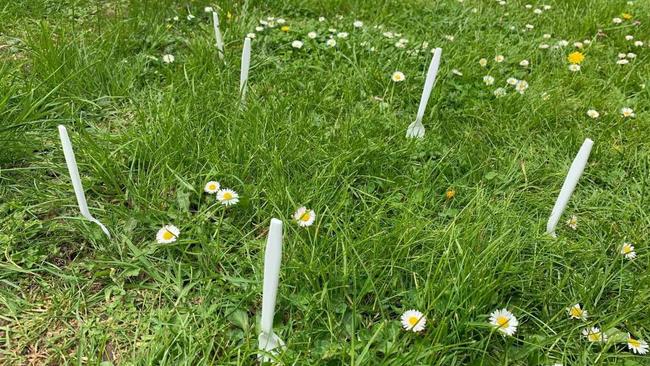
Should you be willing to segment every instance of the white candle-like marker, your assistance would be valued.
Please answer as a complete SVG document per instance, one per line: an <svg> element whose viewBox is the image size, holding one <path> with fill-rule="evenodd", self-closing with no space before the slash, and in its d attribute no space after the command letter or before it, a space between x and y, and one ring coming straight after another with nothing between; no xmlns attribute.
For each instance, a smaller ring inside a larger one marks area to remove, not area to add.
<svg viewBox="0 0 650 366"><path fill-rule="evenodd" d="M58 128L66 162L78 204L81 215L90 221L98 225L110 240L110 234L106 227L98 220L96 219L90 214L85 196L77 166L76 160L68 134L65 126L59 124Z"/></svg>
<svg viewBox="0 0 650 366"><path fill-rule="evenodd" d="M430 95L436 79L441 60L442 48L436 48L432 59L428 69L424 87L415 121L408 126L406 136L409 138L420 138L424 137L425 131L422 121Z"/></svg>
<svg viewBox="0 0 650 366"><path fill-rule="evenodd" d="M571 165L558 197L553 208L547 223L546 232L556 238L555 229L565 208L585 168L594 142L590 139L586 138Z"/></svg>
<svg viewBox="0 0 650 366"><path fill-rule="evenodd" d="M251 39L246 36L244 43L242 54L241 64L240 85L240 89L241 99L243 103L245 97L248 81L248 77L250 64L251 46Z"/></svg>
<svg viewBox="0 0 650 366"><path fill-rule="evenodd" d="M264 362L271 361L267 354L270 353L275 354L278 348L284 347L284 343L278 336L273 333L273 321L278 288L282 251L282 221L274 218L271 221L266 245L264 266L263 293L261 324L261 332L258 339L259 349L268 353L264 354L259 352L258 357Z"/></svg>
<svg viewBox="0 0 650 366"><path fill-rule="evenodd" d="M222 35L219 26L219 21L217 12L212 11L213 19L213 24L216 42L216 45L218 50L218 54L219 58L223 60L224 56L224 45Z"/></svg>

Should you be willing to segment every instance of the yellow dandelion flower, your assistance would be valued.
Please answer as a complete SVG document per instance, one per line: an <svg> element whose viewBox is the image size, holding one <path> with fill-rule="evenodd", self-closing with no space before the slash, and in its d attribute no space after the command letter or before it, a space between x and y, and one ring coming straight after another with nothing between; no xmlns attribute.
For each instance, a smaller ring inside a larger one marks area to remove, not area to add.
<svg viewBox="0 0 650 366"><path fill-rule="evenodd" d="M280 27L281 31L286 32L288 32L290 28L288 27L290 26L284 25L286 26L282 26L281 29Z"/></svg>
<svg viewBox="0 0 650 366"><path fill-rule="evenodd" d="M576 51L577 52L572 52L572 53L568 55L567 60L568 58L569 63L574 64L579 64L583 62L585 58L584 54Z"/></svg>
<svg viewBox="0 0 650 366"><path fill-rule="evenodd" d="M452 189L448 189L445 194L446 199L449 200L455 197L456 193L456 191Z"/></svg>
<svg viewBox="0 0 650 366"><path fill-rule="evenodd" d="M623 19L628 20L632 19L633 17L633 15L628 13L622 13L622 15L621 15Z"/></svg>

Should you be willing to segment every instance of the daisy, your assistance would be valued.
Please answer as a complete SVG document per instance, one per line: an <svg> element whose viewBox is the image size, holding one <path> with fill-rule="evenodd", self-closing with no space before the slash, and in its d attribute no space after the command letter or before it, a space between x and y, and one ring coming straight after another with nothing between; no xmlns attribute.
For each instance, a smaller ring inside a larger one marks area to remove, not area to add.
<svg viewBox="0 0 650 366"><path fill-rule="evenodd" d="M620 111L621 115L625 118L631 117L635 117L635 113L634 112L631 108L627 107L623 107Z"/></svg>
<svg viewBox="0 0 650 366"><path fill-rule="evenodd" d="M294 40L291 44L292 47L298 49L302 48L303 46L303 42L299 40Z"/></svg>
<svg viewBox="0 0 650 366"><path fill-rule="evenodd" d="M394 36L393 32L383 32L382 35L387 38L394 38Z"/></svg>
<svg viewBox="0 0 650 366"><path fill-rule="evenodd" d="M543 49L548 49L550 46L547 44L540 44L538 47L538 48Z"/></svg>
<svg viewBox="0 0 650 366"><path fill-rule="evenodd" d="M227 206L233 205L239 202L239 197L238 193L230 189L220 189L217 193L217 200L221 202L222 205Z"/></svg>
<svg viewBox="0 0 650 366"><path fill-rule="evenodd" d="M283 24L286 23L286 20L282 18L279 18L275 21L279 24Z"/></svg>
<svg viewBox="0 0 650 366"><path fill-rule="evenodd" d="M456 69L452 69L452 71L451 69L452 73L458 76L462 76L463 74L460 70Z"/></svg>
<svg viewBox="0 0 650 366"><path fill-rule="evenodd" d="M166 54L162 56L162 61L167 64L172 63L175 61L175 57L173 55L169 54Z"/></svg>
<svg viewBox="0 0 650 366"><path fill-rule="evenodd" d="M626 35L625 37L625 41L626 40L630 41L634 39L635 38L631 35Z"/></svg>
<svg viewBox="0 0 650 366"><path fill-rule="evenodd" d="M317 33L313 31L312 31L307 34L308 38L313 39L315 39L317 37Z"/></svg>
<svg viewBox="0 0 650 366"><path fill-rule="evenodd" d="M507 93L506 89L501 87L496 89L495 88L494 92L493 92L496 97L502 97L506 95Z"/></svg>
<svg viewBox="0 0 650 366"><path fill-rule="evenodd" d="M348 37L348 33L346 32L339 32L337 35L338 38L346 38Z"/></svg>
<svg viewBox="0 0 650 366"><path fill-rule="evenodd" d="M643 46L644 44L644 42L642 41L635 41L634 44L634 46L639 47Z"/></svg>
<svg viewBox="0 0 650 366"><path fill-rule="evenodd" d="M255 31L258 32L262 32L264 29L264 27L258 26L256 28L255 26Z"/></svg>
<svg viewBox="0 0 650 366"><path fill-rule="evenodd" d="M402 315L401 318L402 325L405 330L410 330L417 333L422 331L425 329L426 321L426 317L419 311L413 309L405 311Z"/></svg>
<svg viewBox="0 0 650 366"><path fill-rule="evenodd" d="M530 63L529 62L528 60L523 60L518 64L523 67L528 67Z"/></svg>
<svg viewBox="0 0 650 366"><path fill-rule="evenodd" d="M332 39L328 39L326 42L326 45L329 47L335 47L336 45L336 40Z"/></svg>
<svg viewBox="0 0 650 366"><path fill-rule="evenodd" d="M483 81L485 84L486 85L493 85L495 80L494 77L490 76L491 75L487 75L483 77Z"/></svg>
<svg viewBox="0 0 650 366"><path fill-rule="evenodd" d="M592 328L587 328L583 329L582 334L586 337L588 341L593 343L597 342L601 342L603 343L607 342L607 336L601 332L601 330L597 327L590 327Z"/></svg>
<svg viewBox="0 0 650 366"><path fill-rule="evenodd" d="M505 59L506 58L502 55L497 55L494 60L496 61L494 62L500 63L504 61Z"/></svg>
<svg viewBox="0 0 650 366"><path fill-rule="evenodd" d="M392 75L391 77L392 81L396 82L400 82L404 80L405 80L405 75L400 71L395 71Z"/></svg>
<svg viewBox="0 0 650 366"><path fill-rule="evenodd" d="M620 65L624 65L629 63L629 60L625 59L618 59L616 63Z"/></svg>
<svg viewBox="0 0 650 366"><path fill-rule="evenodd" d="M479 65L483 67L487 67L486 66L488 62L488 60L484 58L481 58L479 61Z"/></svg>
<svg viewBox="0 0 650 366"><path fill-rule="evenodd" d="M190 14L188 15L186 16L188 17L186 17L188 21L190 21L194 19L195 17L194 15Z"/></svg>
<svg viewBox="0 0 650 366"><path fill-rule="evenodd" d="M515 78L511 77L506 80L506 83L513 86L517 84L518 80Z"/></svg>
<svg viewBox="0 0 650 366"><path fill-rule="evenodd" d="M570 64L568 67L569 71L576 72L580 71L581 70L581 66L577 64Z"/></svg>
<svg viewBox="0 0 650 366"><path fill-rule="evenodd" d="M635 249L632 243L627 243L627 242L622 245L620 252L623 255L628 259L631 260L636 258L636 254Z"/></svg>
<svg viewBox="0 0 650 366"><path fill-rule="evenodd" d="M599 112L595 110L591 109L587 111L587 115L592 118L595 119L599 117Z"/></svg>
<svg viewBox="0 0 650 366"><path fill-rule="evenodd" d="M496 310L490 314L490 323L503 333L511 336L515 334L518 325L518 321L514 315L505 308L500 310Z"/></svg>
<svg viewBox="0 0 650 366"><path fill-rule="evenodd" d="M545 10L550 10L552 7L549 5L544 5L543 8Z"/></svg>
<svg viewBox="0 0 650 366"><path fill-rule="evenodd" d="M520 94L524 94L525 90L529 87L529 85L526 81L522 80L521 80L516 83L515 88Z"/></svg>
<svg viewBox="0 0 650 366"><path fill-rule="evenodd" d="M648 351L648 344L644 340L636 339L632 338L630 334L628 332L628 337L627 342L628 348L634 353L642 354L646 354Z"/></svg>
<svg viewBox="0 0 650 366"><path fill-rule="evenodd" d="M579 49L582 49L584 46L583 42L574 42L573 46Z"/></svg>
<svg viewBox="0 0 650 366"><path fill-rule="evenodd" d="M407 45L401 42L397 42L394 44L396 48L405 48L406 46Z"/></svg>
<svg viewBox="0 0 650 366"><path fill-rule="evenodd" d="M577 224L578 220L576 216L574 215L572 215L569 219L568 221L567 219L567 224L571 229L576 230L577 228Z"/></svg>
<svg viewBox="0 0 650 366"><path fill-rule="evenodd" d="M298 208L294 214L293 217L301 227L306 227L310 226L314 223L316 216L315 212L303 206Z"/></svg>
<svg viewBox="0 0 650 366"><path fill-rule="evenodd" d="M353 22L353 26L356 28L360 28L363 27L363 22L358 20L356 20Z"/></svg>
<svg viewBox="0 0 650 366"><path fill-rule="evenodd" d="M559 41L558 42L558 46L561 47L565 47L570 43L566 40L561 40Z"/></svg>
<svg viewBox="0 0 650 366"><path fill-rule="evenodd" d="M543 34L543 38L546 39L550 39L552 37L551 34Z"/></svg>
<svg viewBox="0 0 650 366"><path fill-rule="evenodd" d="M205 6L207 7L204 7L204 12L207 13L211 13L215 10L211 7L209 6Z"/></svg>
<svg viewBox="0 0 650 366"><path fill-rule="evenodd" d="M321 17L318 18L318 21L321 22L325 21L326 19L326 18L321 16Z"/></svg>
<svg viewBox="0 0 650 366"><path fill-rule="evenodd" d="M213 194L217 192L220 188L220 183L216 181L210 181L205 185L204 190L205 192L209 194Z"/></svg>
<svg viewBox="0 0 650 366"><path fill-rule="evenodd" d="M533 10L533 12L538 15L542 14L544 12L541 9L537 8Z"/></svg>
<svg viewBox="0 0 650 366"><path fill-rule="evenodd" d="M525 7L527 9L532 9L532 5L530 4L526 4Z"/></svg>
<svg viewBox="0 0 650 366"><path fill-rule="evenodd" d="M525 27L526 29L530 30L534 29L534 26L530 24L526 24Z"/></svg>
<svg viewBox="0 0 650 366"><path fill-rule="evenodd" d="M588 316L588 314L586 310L582 309L580 303L579 305L578 303L567 309L570 318L575 319L586 320Z"/></svg>
<svg viewBox="0 0 650 366"><path fill-rule="evenodd" d="M628 58L633 59L637 57L638 56L634 53L631 52L626 55L627 57Z"/></svg>
<svg viewBox="0 0 650 366"><path fill-rule="evenodd" d="M446 40L453 42L455 38L454 36L450 35L446 35L444 36Z"/></svg>
<svg viewBox="0 0 650 366"><path fill-rule="evenodd" d="M620 18L616 17L612 19L612 22L616 24L618 24L622 23L623 20Z"/></svg>
<svg viewBox="0 0 650 366"><path fill-rule="evenodd" d="M567 58L568 62L572 64L579 64L583 62L585 58L584 54L576 51L569 54Z"/></svg>
<svg viewBox="0 0 650 366"><path fill-rule="evenodd" d="M253 39L257 36L256 35L255 33L248 33L246 36L246 38L248 38L252 40Z"/></svg>
<svg viewBox="0 0 650 366"><path fill-rule="evenodd" d="M156 239L159 244L163 244L175 242L180 234L180 230L174 225L169 224L164 226L158 231L156 235Z"/></svg>

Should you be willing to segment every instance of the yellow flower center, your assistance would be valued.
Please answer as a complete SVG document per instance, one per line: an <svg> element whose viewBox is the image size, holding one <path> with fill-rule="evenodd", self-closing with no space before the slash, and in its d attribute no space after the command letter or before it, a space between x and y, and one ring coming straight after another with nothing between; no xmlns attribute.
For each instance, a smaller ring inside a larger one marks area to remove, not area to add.
<svg viewBox="0 0 650 366"><path fill-rule="evenodd" d="M503 328L508 327L509 322L509 318L505 316L499 316L498 318L497 316L496 322L499 326L499 327Z"/></svg>
<svg viewBox="0 0 650 366"><path fill-rule="evenodd" d="M306 211L305 213L301 215L300 220L305 222L309 221L309 220L311 216L309 211Z"/></svg>
<svg viewBox="0 0 650 366"><path fill-rule="evenodd" d="M572 64L580 64L585 58L585 56L580 52L574 52L568 55L568 61Z"/></svg>
<svg viewBox="0 0 650 366"><path fill-rule="evenodd" d="M454 191L456 190L449 189L451 190L447 190L445 195L447 199L451 199L451 198L455 197L456 192Z"/></svg>
<svg viewBox="0 0 650 366"><path fill-rule="evenodd" d="M640 341L635 339L629 338L628 339L628 343L631 347L635 348L639 348L641 345Z"/></svg>
<svg viewBox="0 0 650 366"><path fill-rule="evenodd" d="M631 246L627 244L626 243L623 247L623 252L624 254L628 254L632 252Z"/></svg>
<svg viewBox="0 0 650 366"><path fill-rule="evenodd" d="M167 230L163 233L163 235L162 236L164 240L170 240L174 238L174 234Z"/></svg>
<svg viewBox="0 0 650 366"><path fill-rule="evenodd" d="M410 316L408 320L409 326L410 324L412 328L414 326L418 323L419 319L417 316Z"/></svg>
<svg viewBox="0 0 650 366"><path fill-rule="evenodd" d="M578 307L572 307L570 310L570 315L574 317L578 317L578 318L582 316L583 312L583 310Z"/></svg>
<svg viewBox="0 0 650 366"><path fill-rule="evenodd" d="M233 198L233 194L229 192L225 192L223 195L223 199L226 200L231 200Z"/></svg>
<svg viewBox="0 0 650 366"><path fill-rule="evenodd" d="M601 337L601 336L600 332L590 332L588 336L589 341L594 342L600 341Z"/></svg>
<svg viewBox="0 0 650 366"><path fill-rule="evenodd" d="M208 184L208 189L210 190L214 190L216 189L216 185L214 184L210 184L209 186Z"/></svg>

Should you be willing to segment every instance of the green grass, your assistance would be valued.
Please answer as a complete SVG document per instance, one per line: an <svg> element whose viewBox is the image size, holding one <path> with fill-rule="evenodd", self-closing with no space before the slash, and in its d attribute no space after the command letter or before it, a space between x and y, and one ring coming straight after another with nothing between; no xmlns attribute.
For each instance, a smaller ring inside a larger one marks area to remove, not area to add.
<svg viewBox="0 0 650 366"><path fill-rule="evenodd" d="M202 11L207 2L29 0L0 4L0 250L0 364L247 365L255 363L266 230L272 216L285 220L285 242L275 329L288 345L281 362L294 365L551 365L646 365L648 358L631 354L615 335L607 345L588 344L580 332L588 325L650 339L650 279L648 187L650 175L649 62L648 2L612 0L546 1L553 8L538 16L515 0L502 7L495 1L357 1L219 2L226 49L225 65L216 57L210 17ZM546 221L573 157L587 136L595 141L589 164L563 217L555 240L544 234ZM427 135L419 142L403 137L415 114L431 53L407 53L425 40L443 49L441 70L424 119ZM68 125L91 211L115 236L108 241L97 226L80 218L57 134L56 125ZM285 17L290 31L266 30L255 38L246 107L241 109L238 97L239 60L243 37L267 16ZM521 321L515 337L505 338L487 325L489 313L507 306ZM211 179L241 194L241 203L225 210L201 189ZM398 316L414 307L429 318L425 333L403 332ZM574 42L590 39L580 73L569 72L566 57ZM507 96L497 99L492 92L510 76L528 81L530 87L522 96L509 87ZM299 228L289 217L301 204L314 209L318 218L311 228ZM154 234L168 222L182 229L178 242L157 245ZM330 27L351 33L333 49L326 49L323 36ZM565 308L579 302L590 312L587 323L568 319ZM406 49L398 49L381 33L390 30L411 41ZM639 258L630 262L618 253L624 241L634 242ZM636 52L637 58L625 66L615 64L619 52ZM540 50L539 43L555 44L563 38L571 43L567 48ZM624 11L642 22L611 23ZM389 81L395 69L407 74L402 84ZM638 117L624 120L618 110L632 107ZM575 232L563 224L571 214L579 218ZM623 38L628 33L646 44L637 48ZM291 49L293 39L305 40L303 50ZM159 59L169 52L176 62L164 65ZM492 87L481 82L488 73L497 79ZM602 114L597 120L585 115L591 107ZM305 37L313 29L319 33L318 43ZM362 30L352 28L354 19L364 20ZM453 200L444 198L448 188L457 191ZM492 61L497 53L507 57L503 64ZM526 70L517 64L524 58L532 63ZM479 58L490 60L486 69L478 65ZM197 18L185 20L189 8ZM600 28L608 37L595 37Z"/></svg>

